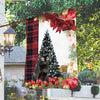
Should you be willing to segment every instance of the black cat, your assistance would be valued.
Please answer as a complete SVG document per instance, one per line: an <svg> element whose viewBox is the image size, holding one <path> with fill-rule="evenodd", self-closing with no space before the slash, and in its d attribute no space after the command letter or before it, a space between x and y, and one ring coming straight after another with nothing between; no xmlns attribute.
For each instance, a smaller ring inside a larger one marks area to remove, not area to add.
<svg viewBox="0 0 100 100"><path fill-rule="evenodd" d="M49 55L45 54L41 55L39 55L38 58L37 65L36 63L35 69L32 76L32 80L36 81L37 79L41 79L43 81L47 81L48 83L48 76L49 68L48 63L49 65L50 53Z"/></svg>

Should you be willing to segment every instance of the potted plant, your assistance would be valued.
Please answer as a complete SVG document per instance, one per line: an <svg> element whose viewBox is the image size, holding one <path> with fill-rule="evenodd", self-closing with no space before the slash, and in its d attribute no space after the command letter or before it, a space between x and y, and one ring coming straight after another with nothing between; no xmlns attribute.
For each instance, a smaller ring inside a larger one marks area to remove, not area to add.
<svg viewBox="0 0 100 100"><path fill-rule="evenodd" d="M99 92L99 86L97 85L93 85L91 88L91 93L93 94L93 98L95 98L95 97Z"/></svg>

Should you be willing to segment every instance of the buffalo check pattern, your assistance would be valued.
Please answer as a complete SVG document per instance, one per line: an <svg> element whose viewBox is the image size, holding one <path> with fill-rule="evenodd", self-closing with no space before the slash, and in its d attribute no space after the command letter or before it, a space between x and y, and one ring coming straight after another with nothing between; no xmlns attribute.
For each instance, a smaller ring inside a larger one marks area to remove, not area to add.
<svg viewBox="0 0 100 100"><path fill-rule="evenodd" d="M31 81L31 80L32 76L31 78L33 72L35 68L36 62L37 64L38 54L38 35L39 21L37 20L38 21L34 21L34 18L29 18L31 19L27 19L27 27L26 31L27 45L26 61L25 68L25 82L27 82Z"/></svg>

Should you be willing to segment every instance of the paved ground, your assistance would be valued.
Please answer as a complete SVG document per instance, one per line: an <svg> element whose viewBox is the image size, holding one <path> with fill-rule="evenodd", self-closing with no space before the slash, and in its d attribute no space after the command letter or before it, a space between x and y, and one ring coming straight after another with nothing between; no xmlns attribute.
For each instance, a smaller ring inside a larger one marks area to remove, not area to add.
<svg viewBox="0 0 100 100"><path fill-rule="evenodd" d="M100 100L100 98L85 98L81 97L79 98L73 97L69 97L67 98L52 98L49 100Z"/></svg>

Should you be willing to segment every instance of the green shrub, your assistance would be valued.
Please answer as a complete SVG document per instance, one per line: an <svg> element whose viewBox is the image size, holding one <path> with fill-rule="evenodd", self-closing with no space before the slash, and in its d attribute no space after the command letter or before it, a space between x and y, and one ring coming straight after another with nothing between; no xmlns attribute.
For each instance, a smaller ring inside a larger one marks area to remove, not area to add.
<svg viewBox="0 0 100 100"><path fill-rule="evenodd" d="M89 70L87 67L86 69L80 72L78 76L79 80L83 83L97 83L96 74L93 70Z"/></svg>
<svg viewBox="0 0 100 100"><path fill-rule="evenodd" d="M97 85L93 85L91 88L91 94L92 92L94 99L95 97L99 92L99 86Z"/></svg>

